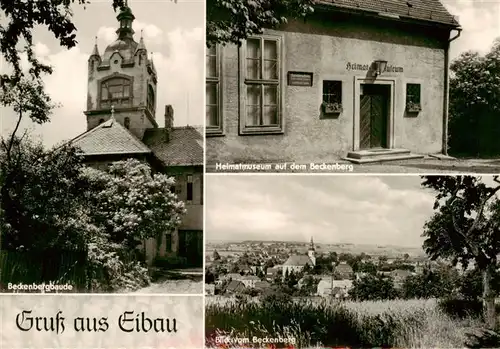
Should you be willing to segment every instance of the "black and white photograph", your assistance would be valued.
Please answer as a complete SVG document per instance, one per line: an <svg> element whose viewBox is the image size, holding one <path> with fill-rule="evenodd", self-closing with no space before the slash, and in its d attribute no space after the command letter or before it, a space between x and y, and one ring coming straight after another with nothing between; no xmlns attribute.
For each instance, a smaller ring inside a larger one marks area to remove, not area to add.
<svg viewBox="0 0 500 349"><path fill-rule="evenodd" d="M0 34L2 89L0 93L2 134L0 152L1 203L0 236L0 291L7 293L127 293L154 294L203 294L203 232L204 58L205 44L204 33L205 5L203 1L166 1L114 0L89 2L16 1L10 6L2 0Z"/></svg>
<svg viewBox="0 0 500 349"><path fill-rule="evenodd" d="M291 175L207 175L207 199L205 277L206 348L406 348L499 348L500 342L498 327L498 297L500 293L498 258L500 249L500 176L390 175L370 176Z"/></svg>
<svg viewBox="0 0 500 349"><path fill-rule="evenodd" d="M289 1L268 6L252 0L236 0L227 2L207 1L206 137L207 172L221 172L434 173L500 173L500 157L498 111L498 88L500 39L500 3L496 1L444 0L387 0L381 1L351 0Z"/></svg>

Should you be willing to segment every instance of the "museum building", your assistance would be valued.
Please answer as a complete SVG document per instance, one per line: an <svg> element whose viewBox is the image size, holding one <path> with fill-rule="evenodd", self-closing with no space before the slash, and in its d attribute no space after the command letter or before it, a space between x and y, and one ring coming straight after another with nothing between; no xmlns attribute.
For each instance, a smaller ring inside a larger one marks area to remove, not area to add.
<svg viewBox="0 0 500 349"><path fill-rule="evenodd" d="M460 35L461 28L456 18L450 14L438 0L332 0L316 2L314 13L303 20L292 20L277 30L265 30L262 35L250 37L240 45L215 46L207 49L206 60L206 153L208 166L217 163L296 161L336 161L342 158L357 163L388 160L419 158L426 154L447 154L448 97L449 93L449 44Z"/></svg>

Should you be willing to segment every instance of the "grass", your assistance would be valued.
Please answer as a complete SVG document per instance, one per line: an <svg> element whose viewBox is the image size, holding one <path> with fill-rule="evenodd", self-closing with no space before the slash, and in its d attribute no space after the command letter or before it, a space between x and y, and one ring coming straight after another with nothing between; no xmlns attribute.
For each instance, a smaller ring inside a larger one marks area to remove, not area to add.
<svg viewBox="0 0 500 349"><path fill-rule="evenodd" d="M344 347L359 348L464 348L468 333L481 326L480 321L471 317L460 320L452 318L441 311L436 300L406 300L363 302L350 302L340 303L318 299L278 304L264 300L260 302L245 302L227 299L221 302L221 298L207 297L206 310L206 327L207 347L215 347L215 337L225 335L233 338L272 337L293 337L296 341L296 348Z"/></svg>

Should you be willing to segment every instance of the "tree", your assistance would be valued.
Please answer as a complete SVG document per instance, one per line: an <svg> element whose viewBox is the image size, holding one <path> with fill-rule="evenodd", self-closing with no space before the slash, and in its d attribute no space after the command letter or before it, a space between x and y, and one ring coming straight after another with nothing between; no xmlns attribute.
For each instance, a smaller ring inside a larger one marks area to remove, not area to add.
<svg viewBox="0 0 500 349"><path fill-rule="evenodd" d="M462 297L467 300L474 300L472 301L480 300L482 297L483 286L482 285L482 275L481 271L475 268L464 273L460 278L458 284L459 288L459 292ZM500 275L497 270L492 277L491 288L497 297L500 293Z"/></svg>
<svg viewBox="0 0 500 349"><path fill-rule="evenodd" d="M42 80L43 74L52 74L52 67L40 62L34 51L33 36L33 29L38 26L44 26L59 42L60 46L70 49L77 44L76 35L77 29L72 20L72 8L76 2L85 7L89 2L85 0L68 0L60 1L40 0L36 1L14 0L0 0L0 8L3 13L3 20L0 24L0 50L6 65L11 68L8 73L4 73L0 79L0 101L5 106L9 107L13 104L8 101L11 97L6 100L4 96L12 96L12 91L29 89L29 93L23 97L27 102L27 110L31 112L30 118L37 123L43 123L49 120L49 110L44 107L46 101L51 99L45 92ZM112 5L115 10L124 5L124 0L112 0ZM22 65L24 54L27 59L27 66ZM18 125L10 138L15 138L18 127ZM22 117L25 112L21 113L15 112ZM43 102L39 107L38 102ZM23 96L16 93L18 97Z"/></svg>
<svg viewBox="0 0 500 349"><path fill-rule="evenodd" d="M205 275L205 283L208 284L213 284L215 282L216 278L215 274L211 271L208 269L207 268Z"/></svg>
<svg viewBox="0 0 500 349"><path fill-rule="evenodd" d="M453 265L461 264L465 270L472 261L482 275L483 296L483 317L489 329L496 329L497 323L495 305L495 293L491 284L497 265L497 255L500 251L500 203L496 195L500 190L500 181L498 176L493 176L493 185L486 185L480 177L468 176L423 176L422 187L433 189L436 193L434 208L434 215L425 223L423 235L425 239L423 247L430 258L434 260L441 258L450 260Z"/></svg>
<svg viewBox="0 0 500 349"><path fill-rule="evenodd" d="M0 149L1 209L0 224L4 250L31 253L37 252L42 256L44 251L73 251L86 253L88 288L111 290L131 286L136 280L141 287L148 279L148 274L141 264L138 256L132 253L145 238L157 236L175 228L180 222L184 209L183 205L169 189L174 181L163 174L151 174L150 168L136 160L132 160L111 164L106 172L84 166L76 149L69 146L48 150L26 138L23 142L15 142L10 154L11 160L7 161L5 148Z"/></svg>
<svg viewBox="0 0 500 349"><path fill-rule="evenodd" d="M494 43L490 52L483 56L476 52L465 52L452 62L450 69L452 73L450 79L450 114L449 129L450 137L449 144L452 153L471 156L486 155L500 155L500 144L497 137L500 132L500 125L497 120L500 112L500 85L497 80L500 75L500 37ZM476 137L479 133L482 137Z"/></svg>
<svg viewBox="0 0 500 349"><path fill-rule="evenodd" d="M92 230L87 224L87 210L82 204L85 200L80 172L83 167L82 160L77 154L75 149L70 147L63 147L57 150L46 151L41 144L35 143L28 139L21 142L16 138L11 148L1 147L0 152L1 205L2 211L1 220L2 248L11 251L42 251L54 248L65 250L84 249L88 239L88 235Z"/></svg>
<svg viewBox="0 0 500 349"><path fill-rule="evenodd" d="M303 278L303 281L300 290L299 295L304 296L310 296L316 294L317 290L317 287L321 279L317 278L316 278L311 275L308 275Z"/></svg>
<svg viewBox="0 0 500 349"><path fill-rule="evenodd" d="M174 183L173 179L161 173L152 173L151 168L147 164L135 159L112 163L105 172L89 167L83 168L82 175L88 184L90 191L87 197L88 203L95 209L92 217L96 225L104 227L112 242L122 244L127 250L132 250L148 238L161 238L165 232L173 231L180 225L182 218L186 211L184 205L170 189Z"/></svg>
<svg viewBox="0 0 500 349"><path fill-rule="evenodd" d="M33 31L36 26L45 26L49 33L53 34L61 46L70 49L76 45L76 28L72 21L72 14L71 9L76 1L72 0L57 1L43 0L34 1L16 0L0 0L0 8L3 12L2 21L0 25L0 49L6 68L0 78L0 105L13 109L17 116L16 125L8 137L2 137L1 145L6 156L4 161L11 161L11 154L14 144L22 141L24 135L19 138L18 133L22 119L27 117L37 124L49 122L51 113L56 106L46 92L42 78L43 74L52 74L53 68L40 62L34 51L33 36ZM111 0L114 10L124 5L124 0ZM11 177L3 178L3 186L9 186L12 181ZM77 0L78 4L85 6L89 2L86 0ZM3 243L0 239L0 251Z"/></svg>
<svg viewBox="0 0 500 349"><path fill-rule="evenodd" d="M374 263L370 262L367 262L363 263L359 263L357 267L357 270L358 272L376 274L377 272L377 267Z"/></svg>
<svg viewBox="0 0 500 349"><path fill-rule="evenodd" d="M218 252L216 251L218 250L214 250L213 255L213 259L216 260L220 260L221 258Z"/></svg>
<svg viewBox="0 0 500 349"><path fill-rule="evenodd" d="M398 294L397 290L395 289L393 280L391 277L387 277L382 274L372 275L369 274L353 282L353 286L349 293L350 296L358 301L377 300L391 300L397 298Z"/></svg>
<svg viewBox="0 0 500 349"><path fill-rule="evenodd" d="M211 47L216 44L224 44L231 43L239 45L241 41L252 35L261 34L264 28L272 29L284 24L291 18L303 18L307 15L313 12L313 0L266 0L262 1L250 0L207 0L206 9L206 36L207 46Z"/></svg>
<svg viewBox="0 0 500 349"><path fill-rule="evenodd" d="M385 264L388 260L387 256L383 255L382 255L378 257L379 263L379 265Z"/></svg>
<svg viewBox="0 0 500 349"><path fill-rule="evenodd" d="M458 277L454 269L441 268L437 271L433 271L427 267L422 274L410 275L403 283L402 289L404 298L411 299L419 299L440 298L447 297L452 295L458 283Z"/></svg>
<svg viewBox="0 0 500 349"><path fill-rule="evenodd" d="M307 263L304 267L303 269L303 273L306 274L311 273L313 269L314 268L310 267L312 266Z"/></svg>

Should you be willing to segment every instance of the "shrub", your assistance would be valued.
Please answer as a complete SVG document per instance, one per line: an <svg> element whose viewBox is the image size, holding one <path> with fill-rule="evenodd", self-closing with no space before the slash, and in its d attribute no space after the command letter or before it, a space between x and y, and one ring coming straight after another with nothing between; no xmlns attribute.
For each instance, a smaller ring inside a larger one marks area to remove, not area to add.
<svg viewBox="0 0 500 349"><path fill-rule="evenodd" d="M446 298L448 299L443 299L438 302L438 308L446 314L454 318L459 319L464 319L468 317L480 317L482 312L482 302L479 300L464 299L454 298Z"/></svg>

